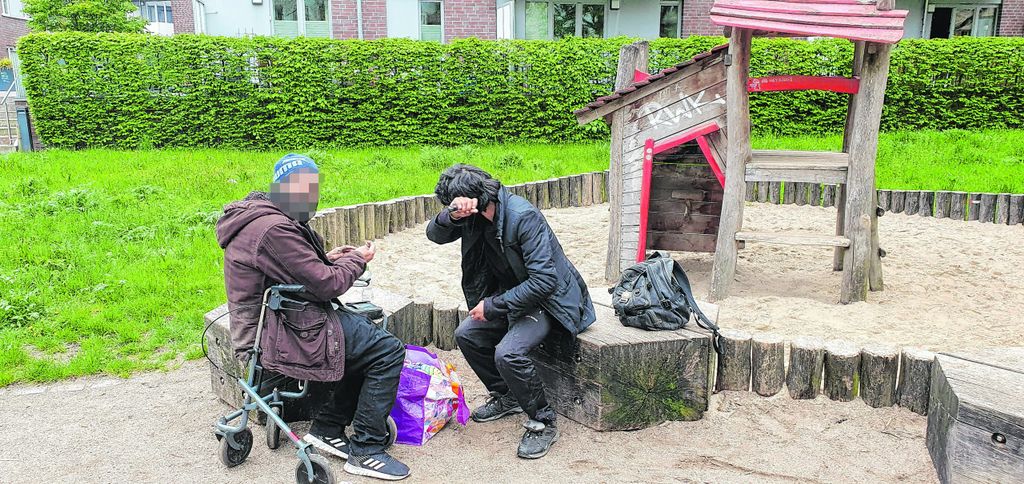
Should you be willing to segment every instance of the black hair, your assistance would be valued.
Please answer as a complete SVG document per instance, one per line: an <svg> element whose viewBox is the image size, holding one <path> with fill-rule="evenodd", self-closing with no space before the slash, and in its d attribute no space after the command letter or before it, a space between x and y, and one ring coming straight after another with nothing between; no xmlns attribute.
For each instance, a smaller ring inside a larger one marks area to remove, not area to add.
<svg viewBox="0 0 1024 484"><path fill-rule="evenodd" d="M478 209L482 211L492 202L497 200L499 190L502 185L487 172L475 166L463 164L456 164L445 170L441 175L435 189L435 193L441 203L447 206L457 197L478 198Z"/></svg>

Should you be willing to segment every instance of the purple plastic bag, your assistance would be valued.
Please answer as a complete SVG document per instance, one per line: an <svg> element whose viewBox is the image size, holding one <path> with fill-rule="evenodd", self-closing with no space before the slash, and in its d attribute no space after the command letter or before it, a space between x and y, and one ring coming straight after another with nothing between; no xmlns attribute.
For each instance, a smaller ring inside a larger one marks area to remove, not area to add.
<svg viewBox="0 0 1024 484"><path fill-rule="evenodd" d="M441 429L454 415L460 424L465 425L469 417L469 410L466 405L464 393L454 368L426 349L408 344L395 404L390 413L398 428L397 443L411 445L422 445Z"/></svg>

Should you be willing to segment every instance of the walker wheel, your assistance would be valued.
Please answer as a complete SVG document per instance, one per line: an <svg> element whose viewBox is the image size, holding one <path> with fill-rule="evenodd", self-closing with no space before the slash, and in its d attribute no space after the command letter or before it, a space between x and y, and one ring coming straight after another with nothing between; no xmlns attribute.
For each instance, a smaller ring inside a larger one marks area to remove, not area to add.
<svg viewBox="0 0 1024 484"><path fill-rule="evenodd" d="M326 458L318 454L308 454L313 470L313 479L309 479L305 463L300 460L296 468L296 484L308 484L312 483L319 484L334 484L335 478Z"/></svg>
<svg viewBox="0 0 1024 484"><path fill-rule="evenodd" d="M389 448L396 442L397 438L397 426L395 420L391 416L387 416L387 438L385 448Z"/></svg>
<svg viewBox="0 0 1024 484"><path fill-rule="evenodd" d="M266 443L269 449L276 449L280 447L281 433L281 429L269 416L265 425ZM274 415L281 416L281 407L277 406L270 407Z"/></svg>
<svg viewBox="0 0 1024 484"><path fill-rule="evenodd" d="M233 435L234 439L241 447L237 449L232 447L228 438L221 438L219 445L219 456L222 463L227 467L234 467L244 462L252 450L253 438L251 431L247 428L243 430Z"/></svg>

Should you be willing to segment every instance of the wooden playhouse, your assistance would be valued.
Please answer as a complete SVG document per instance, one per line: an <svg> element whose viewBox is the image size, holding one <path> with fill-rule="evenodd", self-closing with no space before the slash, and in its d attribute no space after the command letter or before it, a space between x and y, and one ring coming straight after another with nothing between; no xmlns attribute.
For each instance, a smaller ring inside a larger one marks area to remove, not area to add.
<svg viewBox="0 0 1024 484"><path fill-rule="evenodd" d="M729 43L652 75L647 74L648 47L644 41L622 47L614 93L597 99L575 113L581 125L603 117L611 125L611 158L608 189L611 206L611 219L606 278L616 280L621 270L643 258L650 249L715 252L710 300L726 298L735 273L738 249L746 242L834 247L834 269L843 271L841 303L865 300L868 290L883 290L877 227L877 206L874 169L879 126L892 45L900 40L907 11L893 9L893 0L716 0L711 10L712 21L725 27ZM753 151L750 144L749 93L809 89L833 91L850 95L842 152ZM742 230L743 206L748 182L798 182L838 186L836 232L828 234L750 232ZM751 40L754 35L845 38L855 43L851 77L778 76L749 78Z"/></svg>

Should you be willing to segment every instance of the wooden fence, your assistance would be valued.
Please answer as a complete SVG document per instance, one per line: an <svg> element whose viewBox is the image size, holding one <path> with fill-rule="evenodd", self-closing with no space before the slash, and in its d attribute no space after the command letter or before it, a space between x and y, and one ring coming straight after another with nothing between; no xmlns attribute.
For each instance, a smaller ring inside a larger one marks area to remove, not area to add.
<svg viewBox="0 0 1024 484"><path fill-rule="evenodd" d="M326 209L317 213L310 222L311 227L324 236L326 245L331 247L347 244L356 245L410 228L433 218L443 207L434 194L404 197L392 200ZM537 207L543 209L587 206L608 202L607 172L592 172L577 175L507 186L512 193L524 197Z"/></svg>
<svg viewBox="0 0 1024 484"><path fill-rule="evenodd" d="M741 331L723 330L721 336L722 354L718 356L715 390L752 391L764 396L772 396L781 393L784 385L792 399L812 399L821 394L835 401L851 401L859 397L867 404L876 408L898 405L921 415L927 414L933 353L915 348L899 348L883 345L870 345L859 347L841 340L826 341L816 338L799 337L787 343L780 337L769 334L752 334Z"/></svg>
<svg viewBox="0 0 1024 484"><path fill-rule="evenodd" d="M878 190L878 205L886 212L989 223L1016 225L1024 223L1024 194L952 192L946 191ZM825 185L813 183L747 182L746 200L752 202L821 206L828 207L835 206L841 194L842 185Z"/></svg>

